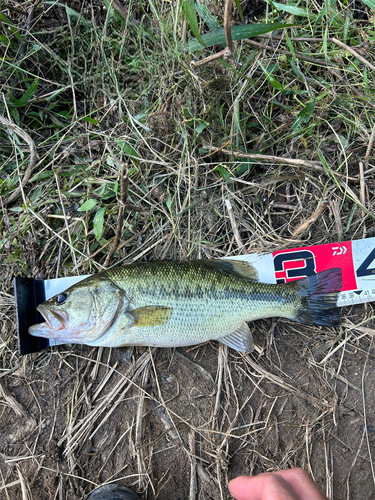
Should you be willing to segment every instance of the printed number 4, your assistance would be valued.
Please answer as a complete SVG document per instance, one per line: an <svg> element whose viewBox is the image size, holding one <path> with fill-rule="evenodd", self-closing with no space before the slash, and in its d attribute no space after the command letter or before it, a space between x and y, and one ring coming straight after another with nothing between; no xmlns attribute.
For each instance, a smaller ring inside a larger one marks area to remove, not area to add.
<svg viewBox="0 0 375 500"><path fill-rule="evenodd" d="M375 274L375 268L369 268L369 266L373 261L375 258L375 248L374 248L359 267L356 272L357 276L358 277L362 277L371 275Z"/></svg>

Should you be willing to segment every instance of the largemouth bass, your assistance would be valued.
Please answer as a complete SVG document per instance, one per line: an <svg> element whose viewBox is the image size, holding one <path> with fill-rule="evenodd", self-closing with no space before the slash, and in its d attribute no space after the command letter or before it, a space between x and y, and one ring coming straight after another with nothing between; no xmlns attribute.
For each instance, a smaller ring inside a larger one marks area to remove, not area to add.
<svg viewBox="0 0 375 500"><path fill-rule="evenodd" d="M248 262L231 260L197 260L188 262L164 261L136 263L106 270L83 280L37 307L47 322L30 327L29 334L63 342L112 347L136 345L166 347L189 346L215 339L241 352L250 352L254 349L252 335L246 322L269 317L284 317L310 325L338 326L339 322L339 311L336 306L338 293L342 286L341 269L331 269L291 283L280 285L258 283L255 269Z"/></svg>

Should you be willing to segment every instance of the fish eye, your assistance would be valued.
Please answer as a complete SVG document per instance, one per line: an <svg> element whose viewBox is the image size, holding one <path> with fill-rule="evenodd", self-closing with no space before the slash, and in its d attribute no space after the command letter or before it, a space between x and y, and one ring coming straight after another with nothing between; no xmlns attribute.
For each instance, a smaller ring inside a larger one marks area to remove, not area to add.
<svg viewBox="0 0 375 500"><path fill-rule="evenodd" d="M65 302L67 299L67 294L63 293L59 294L56 298L56 302L57 304L61 304Z"/></svg>

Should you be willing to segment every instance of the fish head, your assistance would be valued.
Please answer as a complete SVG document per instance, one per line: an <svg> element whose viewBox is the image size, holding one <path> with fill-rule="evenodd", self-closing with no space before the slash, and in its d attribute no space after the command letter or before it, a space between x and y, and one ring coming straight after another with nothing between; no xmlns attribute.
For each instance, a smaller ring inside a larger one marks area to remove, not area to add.
<svg viewBox="0 0 375 500"><path fill-rule="evenodd" d="M127 301L124 292L110 280L97 276L93 276L78 283L49 299L36 308L44 318L45 322L30 327L28 332L32 335L55 340L64 343L79 343L84 344L96 341L108 331L115 321L118 315Z"/></svg>

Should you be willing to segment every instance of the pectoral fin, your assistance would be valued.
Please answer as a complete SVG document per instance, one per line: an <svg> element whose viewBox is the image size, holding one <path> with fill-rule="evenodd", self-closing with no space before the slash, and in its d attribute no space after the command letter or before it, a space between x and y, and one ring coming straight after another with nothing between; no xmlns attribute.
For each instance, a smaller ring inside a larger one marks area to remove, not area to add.
<svg viewBox="0 0 375 500"><path fill-rule="evenodd" d="M246 353L252 352L254 348L252 335L248 326L244 321L236 330L225 336L217 339L219 342L223 343L236 350Z"/></svg>
<svg viewBox="0 0 375 500"><path fill-rule="evenodd" d="M164 306L146 306L130 311L128 311L127 316L131 317L132 319L130 326L147 327L154 326L158 326L166 324L172 312L172 308Z"/></svg>

